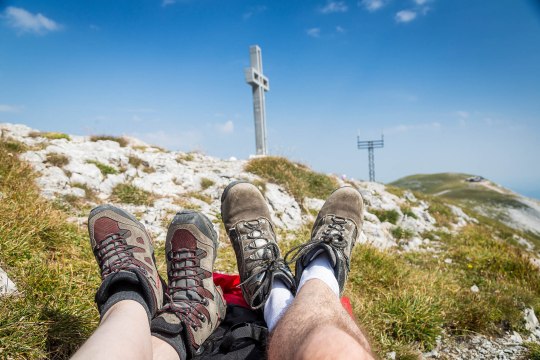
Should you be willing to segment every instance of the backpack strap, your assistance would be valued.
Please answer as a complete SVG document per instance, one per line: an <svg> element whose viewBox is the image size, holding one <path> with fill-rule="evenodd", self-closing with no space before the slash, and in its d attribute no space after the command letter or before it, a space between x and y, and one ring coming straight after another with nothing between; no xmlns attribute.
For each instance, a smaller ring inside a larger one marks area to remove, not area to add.
<svg viewBox="0 0 540 360"><path fill-rule="evenodd" d="M256 342L260 344L266 344L267 339L268 335L268 331L266 327L260 326L253 323L242 323L236 325L232 327L228 333L224 336L220 345L220 351L226 353L232 350L234 346L246 340L250 340Z"/></svg>

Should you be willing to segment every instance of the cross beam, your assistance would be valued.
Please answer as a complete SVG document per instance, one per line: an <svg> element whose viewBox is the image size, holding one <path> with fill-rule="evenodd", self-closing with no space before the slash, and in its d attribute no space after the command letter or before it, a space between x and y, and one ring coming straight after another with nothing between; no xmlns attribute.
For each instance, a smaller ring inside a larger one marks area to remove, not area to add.
<svg viewBox="0 0 540 360"><path fill-rule="evenodd" d="M359 137L357 137L357 145L358 149L368 149L369 173L369 181L375 182L375 174L374 151L375 148L384 148L384 135L381 135L381 140L376 140L360 141Z"/></svg>
<svg viewBox="0 0 540 360"><path fill-rule="evenodd" d="M254 45L250 47L250 67L245 69L246 82L252 87L253 101L256 142L256 155L267 155L267 150L266 122L265 103L265 92L269 90L269 81L267 77L263 75L262 58L260 46Z"/></svg>

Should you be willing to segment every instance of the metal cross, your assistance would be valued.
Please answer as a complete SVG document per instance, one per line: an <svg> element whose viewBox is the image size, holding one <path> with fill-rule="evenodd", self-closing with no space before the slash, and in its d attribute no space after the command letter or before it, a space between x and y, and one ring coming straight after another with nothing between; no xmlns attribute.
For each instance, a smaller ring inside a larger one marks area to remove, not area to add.
<svg viewBox="0 0 540 360"><path fill-rule="evenodd" d="M265 108L265 92L269 90L269 79L263 75L262 58L260 46L254 45L250 47L250 63L251 67L245 69L245 73L246 81L252 88L253 97L254 117L256 140L256 155L267 155L266 117Z"/></svg>

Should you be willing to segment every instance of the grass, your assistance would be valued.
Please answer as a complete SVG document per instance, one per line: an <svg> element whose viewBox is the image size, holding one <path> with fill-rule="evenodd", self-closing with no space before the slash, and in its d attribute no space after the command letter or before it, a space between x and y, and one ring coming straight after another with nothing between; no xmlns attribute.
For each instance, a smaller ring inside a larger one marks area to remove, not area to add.
<svg viewBox="0 0 540 360"><path fill-rule="evenodd" d="M214 185L216 183L212 180L204 177L202 177L200 181L201 190L203 191Z"/></svg>
<svg viewBox="0 0 540 360"><path fill-rule="evenodd" d="M68 164L69 163L69 159L66 155L57 153L48 153L46 157L46 162L53 166L60 167L60 168Z"/></svg>
<svg viewBox="0 0 540 360"><path fill-rule="evenodd" d="M393 209L392 210L388 210L370 209L369 212L375 215L382 222L387 222L391 223L395 225L399 219L401 217L400 216L399 212Z"/></svg>
<svg viewBox="0 0 540 360"><path fill-rule="evenodd" d="M116 185L113 189L112 194L114 199L122 203L138 205L143 205L152 206L155 196L151 193L137 187L131 184L123 183Z"/></svg>
<svg viewBox="0 0 540 360"><path fill-rule="evenodd" d="M182 198L176 198L173 202L174 204L179 206L183 209L187 209L200 211L201 209L202 208L198 205L193 203L188 199L184 197L180 197Z"/></svg>
<svg viewBox="0 0 540 360"><path fill-rule="evenodd" d="M178 155L176 159L177 162L185 164L186 162L190 162L194 160L194 155L191 153L182 153Z"/></svg>
<svg viewBox="0 0 540 360"><path fill-rule="evenodd" d="M401 239L408 239L412 237L413 236L413 232L412 231L398 226L399 227L394 227L391 231L392 236L396 239L400 240Z"/></svg>
<svg viewBox="0 0 540 360"><path fill-rule="evenodd" d="M95 160L88 160L87 163L92 164L93 164L99 169L103 176L106 176L110 174L114 175L119 173L119 171L113 167Z"/></svg>
<svg viewBox="0 0 540 360"><path fill-rule="evenodd" d="M2 141L0 145L0 192L4 195L0 204L0 263L19 287L20 296L3 297L0 303L0 353L2 358L39 358L66 359L86 339L97 325L98 315L93 302L94 291L99 283L98 271L85 233L65 221L66 215L41 198L34 183L35 175L29 166L19 161L16 156L8 156L14 150L10 144Z"/></svg>
<svg viewBox="0 0 540 360"><path fill-rule="evenodd" d="M112 136L106 135L94 135L90 137L90 141L96 142L99 141L113 141L118 143L121 147L125 147L128 145L128 141L125 138L121 137Z"/></svg>
<svg viewBox="0 0 540 360"><path fill-rule="evenodd" d="M157 170L150 166L148 162L143 160L136 156L132 155L131 154L128 158L128 160L129 164L136 168L142 167L143 172L148 173L153 173Z"/></svg>
<svg viewBox="0 0 540 360"><path fill-rule="evenodd" d="M530 360L540 360L540 344L531 342L525 342L524 345L527 349L528 352L527 357Z"/></svg>
<svg viewBox="0 0 540 360"><path fill-rule="evenodd" d="M291 195L301 204L304 198L308 197L324 199L328 197L332 191L338 187L337 181L329 176L315 172L303 165L295 163L281 157L264 157L251 159L246 165L245 170L259 176L268 182L272 182L284 186Z"/></svg>
<svg viewBox="0 0 540 360"><path fill-rule="evenodd" d="M212 200L211 196L197 192L190 192L185 194L185 196L188 198L194 198L202 201L208 204L212 204Z"/></svg>
<svg viewBox="0 0 540 360"><path fill-rule="evenodd" d="M388 351L396 351L398 359L415 358L420 352L432 349L437 338L444 332L450 337L471 334L498 335L510 330L523 331L522 308L531 307L540 314L540 273L532 266L523 252L508 242L516 232L492 219L485 219L471 213L481 222L465 226L458 234L442 233L425 235L439 240L442 253L401 253L397 251L384 251L358 243L351 258L351 270L345 293L351 300L355 317L367 333L376 352L382 358ZM1 265L16 283L22 295L3 297L0 306L0 358L44 358L67 359L95 328L99 318L92 299L100 279L86 233L65 221L67 215L39 196L34 180L36 176L29 166L19 161L10 144L0 141L0 255ZM215 270L237 272L234 253L218 216L221 246ZM310 226L306 225L296 231L277 230L282 253L309 238ZM115 196L124 198L123 202L137 198L147 200L153 195L127 184L115 188ZM160 273L165 274L164 242L156 245L156 258ZM530 359L538 359L540 353L538 344L527 343ZM480 290L477 294L470 291L471 285L477 285ZM452 258L452 264L445 263L444 258ZM451 216L441 209L441 216Z"/></svg>
<svg viewBox="0 0 540 360"><path fill-rule="evenodd" d="M71 140L70 136L66 134L57 132L32 132L28 135L33 138L40 137L42 137L51 140L65 139L69 141Z"/></svg>
<svg viewBox="0 0 540 360"><path fill-rule="evenodd" d="M404 216L406 216L414 219L418 219L417 215L411 210L410 206L406 205L402 205L400 208L400 209Z"/></svg>

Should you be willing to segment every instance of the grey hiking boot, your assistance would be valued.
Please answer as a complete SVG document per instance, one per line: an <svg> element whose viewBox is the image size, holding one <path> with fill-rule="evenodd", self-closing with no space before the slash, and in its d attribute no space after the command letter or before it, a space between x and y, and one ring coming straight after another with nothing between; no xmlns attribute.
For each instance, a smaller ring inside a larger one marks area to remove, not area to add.
<svg viewBox="0 0 540 360"><path fill-rule="evenodd" d="M91 245L101 271L102 283L96 294L95 299L99 310L102 315L110 304L109 297L121 288L129 288L142 295L148 311L150 319L163 304L163 297L164 293L163 284L156 267L152 242L143 225L130 214L123 210L110 205L102 205L93 209L90 213L88 221L88 227ZM129 297L118 300L128 299L137 300ZM130 291L124 292L129 295Z"/></svg>
<svg viewBox="0 0 540 360"><path fill-rule="evenodd" d="M256 309L263 307L268 297L275 279L280 279L294 294L296 285L291 272L281 256L276 237L270 217L269 209L263 196L255 186L246 182L233 182L226 187L221 198L221 211L224 224L235 251L240 277L242 290L244 298L251 308Z"/></svg>
<svg viewBox="0 0 540 360"><path fill-rule="evenodd" d="M345 186L334 191L329 197L321 209L315 221L311 235L311 240L291 250L286 256L288 263L296 261L295 277L298 284L303 271L308 264L320 254L327 254L338 282L341 295L344 288L350 267L350 258L352 250L360 234L363 220L363 200L359 192L351 186ZM287 259L291 256L291 260Z"/></svg>
<svg viewBox="0 0 540 360"><path fill-rule="evenodd" d="M168 279L167 302L153 321L151 325L152 334L169 343L178 353L181 359L186 358L186 351L191 357L203 351L201 346L208 337L218 326L225 317L226 304L220 287L215 286L212 275L214 263L217 255L218 239L212 224L208 218L199 212L185 210L176 215L169 226L166 241L166 248Z"/></svg>

